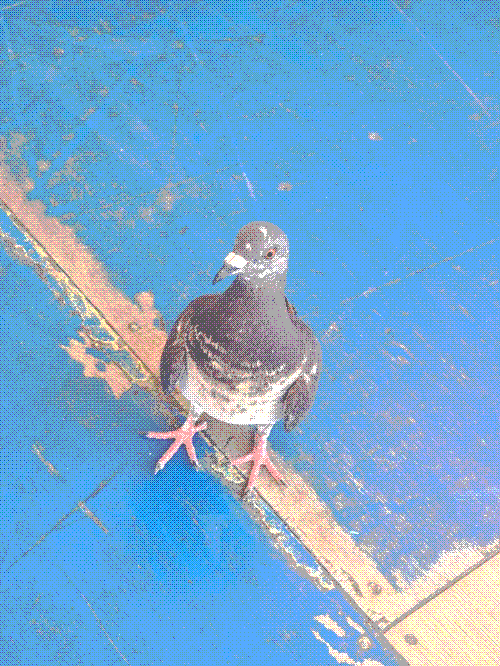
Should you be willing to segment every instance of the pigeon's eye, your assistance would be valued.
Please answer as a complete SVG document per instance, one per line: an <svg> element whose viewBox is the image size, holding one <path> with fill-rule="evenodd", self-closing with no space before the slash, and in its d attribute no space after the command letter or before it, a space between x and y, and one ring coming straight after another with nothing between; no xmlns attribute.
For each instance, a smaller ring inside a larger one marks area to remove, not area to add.
<svg viewBox="0 0 500 666"><path fill-rule="evenodd" d="M265 255L266 260L267 259L271 259L275 256L276 252L276 250L277 249L273 248L269 250L268 251Z"/></svg>

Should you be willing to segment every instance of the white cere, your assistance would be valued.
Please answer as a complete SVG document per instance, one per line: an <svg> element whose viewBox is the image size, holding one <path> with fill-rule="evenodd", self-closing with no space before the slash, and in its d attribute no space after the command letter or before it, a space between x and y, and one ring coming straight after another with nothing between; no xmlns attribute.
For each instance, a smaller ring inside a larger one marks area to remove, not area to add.
<svg viewBox="0 0 500 666"><path fill-rule="evenodd" d="M231 251L226 257L224 261L231 266L240 269L244 267L248 262L244 258L237 254Z"/></svg>

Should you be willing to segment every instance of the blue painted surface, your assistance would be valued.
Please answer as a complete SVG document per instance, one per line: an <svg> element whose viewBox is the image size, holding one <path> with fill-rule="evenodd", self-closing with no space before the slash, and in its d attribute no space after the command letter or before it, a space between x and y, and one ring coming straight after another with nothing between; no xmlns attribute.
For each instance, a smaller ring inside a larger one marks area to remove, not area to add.
<svg viewBox="0 0 500 666"><path fill-rule="evenodd" d="M21 132L28 140L9 155L10 166L21 180L24 163L36 184L29 197L45 201L47 212L61 217L104 264L114 283L129 297L151 290L168 326L191 298L211 290L210 282L239 227L253 219L272 219L289 233L292 255L287 292L324 342L325 370L315 408L300 429L287 435L279 425L272 432L273 445L306 477L360 546L371 553L386 577L398 570L411 580L458 541L486 546L498 533L498 244L488 244L498 236L498 79L495 61L499 20L486 2L400 2L403 16L391 2L278 3L268 8L249 3L170 4L109 2L79 4L53 1L24 4L2 12L1 24L0 133ZM3 607L9 611L8 640L3 642L6 663L114 663L151 664L235 660L245 663L320 663L332 657L311 632L312 627L336 648L362 663L364 655L389 666L393 659L377 645L366 653L356 653L356 633L344 622L345 613L362 622L335 590L324 594L289 570L236 501L208 473L194 474L181 453L157 479L150 474L162 444L142 441L135 433L164 425L147 394L130 390L117 401L99 380L83 378L81 367L62 350L81 323L59 304L30 268L2 257L2 415L5 524ZM109 531L108 535L80 512L71 513L40 545L16 560L106 478L110 484L86 503ZM312 619L327 611L348 633L341 639ZM53 477L32 450L34 443L61 474ZM37 173L37 160L48 160L49 170ZM22 241L5 217L1 227ZM466 89L438 53L471 89ZM164 204L166 191L172 198L172 209Z"/></svg>
<svg viewBox="0 0 500 666"><path fill-rule="evenodd" d="M1 602L4 614L1 650L3 664L61 663L104 664L183 664L234 661L244 664L263 664L276 659L285 664L324 661L327 647L313 636L312 629L338 650L356 656L358 633L347 624L346 617L363 622L336 590L325 592L293 571L240 504L215 478L205 472L195 473L183 453L175 457L167 474L154 477L152 471L162 443L145 441L136 435L141 429L158 427L161 419L153 416L153 399L141 389L132 388L117 400L100 380L82 377L81 365L69 359L61 347L77 336L79 319L71 315L72 309L57 305L44 282L30 270L4 254L0 264L2 308L2 519L3 529ZM341 638L314 619L328 612L347 633ZM396 662L375 643L369 654L388 666ZM101 528L76 507L80 501L101 521ZM295 543L294 551L305 566L313 564ZM33 450L33 446L54 466L52 475ZM4 217L1 228L12 236L20 236ZM203 444L199 439L198 450L202 456Z"/></svg>

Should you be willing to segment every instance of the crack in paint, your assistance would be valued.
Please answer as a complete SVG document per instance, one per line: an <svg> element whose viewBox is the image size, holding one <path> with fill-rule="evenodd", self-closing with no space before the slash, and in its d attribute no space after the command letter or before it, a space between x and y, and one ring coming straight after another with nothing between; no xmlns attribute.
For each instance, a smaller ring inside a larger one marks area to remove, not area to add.
<svg viewBox="0 0 500 666"><path fill-rule="evenodd" d="M109 531L95 514L88 508L83 501L78 502L78 506L83 512L87 516L107 534Z"/></svg>
<svg viewBox="0 0 500 666"><path fill-rule="evenodd" d="M90 499L94 497L118 474L118 469L107 479L101 481L95 489L82 501L78 502L76 506L64 515L48 530L43 534L25 551L11 562L6 569L10 569L44 541L48 536L61 527L62 524L72 515L79 510L82 510L80 504L85 505Z"/></svg>
<svg viewBox="0 0 500 666"><path fill-rule="evenodd" d="M42 452L45 448L41 446L37 446L37 442L31 446L33 451L41 461L47 468L52 475L57 477L62 478L60 474L53 464L44 457Z"/></svg>

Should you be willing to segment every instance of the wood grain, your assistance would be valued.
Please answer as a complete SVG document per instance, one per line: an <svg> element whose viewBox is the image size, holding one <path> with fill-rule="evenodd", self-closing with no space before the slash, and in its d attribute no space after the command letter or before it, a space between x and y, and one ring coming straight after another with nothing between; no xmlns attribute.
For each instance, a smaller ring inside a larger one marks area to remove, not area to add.
<svg viewBox="0 0 500 666"><path fill-rule="evenodd" d="M74 231L54 217L46 217L42 202L28 201L22 188L9 176L5 167L0 175L1 198L13 221L19 226L41 256L46 259L48 269L56 280L65 283L65 290L74 292L85 301L89 310L100 318L108 332L132 354L145 372L150 374L156 388L159 392L159 362L166 335L153 324L158 313L153 306L153 298L144 306L144 294L132 302L111 283L103 266L96 260L91 251L76 238ZM329 509L299 475L288 469L286 473L288 488L282 488L264 474L260 474L256 487L258 492L324 567L367 614L372 620L377 621L384 615L389 621L406 608L406 602L378 570L374 561L357 547L349 534L342 529ZM249 430L207 418L209 422L208 434L210 441L222 452L229 456L241 455L250 450ZM187 405L178 394L177 403L185 410ZM283 468L283 462L275 455L274 460ZM161 396L167 399L172 405L172 396ZM226 450L228 439L232 443Z"/></svg>
<svg viewBox="0 0 500 666"><path fill-rule="evenodd" d="M412 666L500 666L500 553L464 577L440 594L423 605L385 633L386 637L396 650L406 658Z"/></svg>
<svg viewBox="0 0 500 666"><path fill-rule="evenodd" d="M83 300L91 313L97 315L121 348L125 347L150 379L150 385L159 390L159 362L166 335L153 322L159 313L155 310L152 295L143 293L132 302L111 283L104 268L76 237L73 231L54 217L46 217L42 203L28 201L22 187L11 178L6 168L2 167L0 154L0 180L3 208L26 236L45 262L47 269L68 293L73 293ZM338 523L330 510L303 479L273 453L274 462L284 471L288 487L280 487L264 473L258 478L257 491L340 586L361 611L381 628L395 621L429 596L429 585L409 587L402 592L396 590L378 570L374 560L358 548L352 538ZM387 636L392 645L413 664L429 666L473 664L484 666L498 663L498 625L494 618L500 601L498 593L498 556L422 607L388 630ZM208 440L226 456L242 455L250 449L250 432L248 428L221 423L209 418ZM226 474L228 479L240 479L240 474L228 464ZM187 404L177 395L177 405L185 410ZM418 639L414 645L407 640L412 634ZM175 402L171 396L160 396L171 404Z"/></svg>

